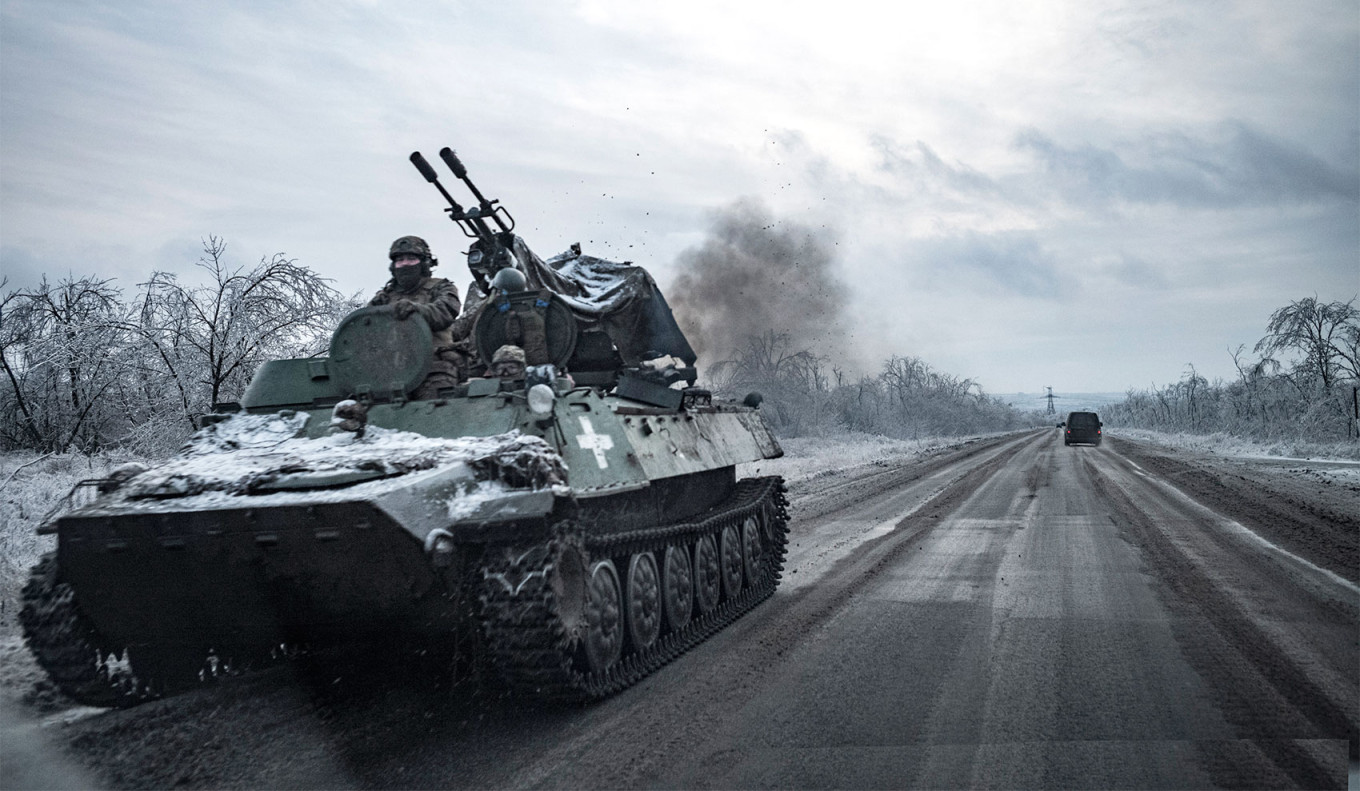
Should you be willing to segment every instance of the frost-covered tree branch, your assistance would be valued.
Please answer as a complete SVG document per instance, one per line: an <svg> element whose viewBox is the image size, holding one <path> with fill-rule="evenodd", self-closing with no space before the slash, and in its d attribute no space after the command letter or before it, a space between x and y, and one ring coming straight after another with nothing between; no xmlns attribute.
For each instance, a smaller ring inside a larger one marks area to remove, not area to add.
<svg viewBox="0 0 1360 791"><path fill-rule="evenodd" d="M0 447L60 450L73 446L88 451L110 446L132 446L145 453L175 448L213 403L239 399L259 363L271 358L312 355L324 349L334 325L359 303L331 289L330 281L280 254L263 259L253 267L227 265L226 243L210 236L195 269L199 278L154 271L129 304L110 280L88 277L5 292L0 303Z"/></svg>
<svg viewBox="0 0 1360 791"><path fill-rule="evenodd" d="M1360 415L1355 414L1360 378L1360 313L1351 302L1323 303L1313 296L1290 303L1270 314L1265 336L1252 347L1258 358L1247 358L1244 345L1230 351L1238 376L1234 382L1208 382L1190 366L1179 382L1150 390L1130 391L1125 401L1105 411L1111 424L1174 432L1221 433L1267 441L1337 441L1344 438L1360 439Z"/></svg>

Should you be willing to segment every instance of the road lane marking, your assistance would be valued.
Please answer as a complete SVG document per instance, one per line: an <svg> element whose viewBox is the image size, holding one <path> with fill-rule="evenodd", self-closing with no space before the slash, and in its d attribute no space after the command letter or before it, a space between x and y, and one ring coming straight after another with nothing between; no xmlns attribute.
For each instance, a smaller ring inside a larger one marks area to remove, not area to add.
<svg viewBox="0 0 1360 791"><path fill-rule="evenodd" d="M1289 551L1271 542L1235 520L1221 514L1199 502L1172 484L1164 480L1147 475L1139 470L1138 474L1193 509L1207 515L1240 536L1251 540L1283 559L1324 578L1355 596L1360 597L1360 586L1337 574ZM1131 465L1137 467L1133 462L1123 459Z"/></svg>

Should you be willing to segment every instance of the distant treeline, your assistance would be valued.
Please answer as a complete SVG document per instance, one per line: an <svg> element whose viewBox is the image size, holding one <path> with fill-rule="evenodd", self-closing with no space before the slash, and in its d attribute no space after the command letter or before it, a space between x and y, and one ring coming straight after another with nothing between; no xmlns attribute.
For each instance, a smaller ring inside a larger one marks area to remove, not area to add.
<svg viewBox="0 0 1360 791"><path fill-rule="evenodd" d="M883 363L879 374L852 377L810 351L794 349L788 335L773 330L747 338L737 354L713 367L708 379L721 394L742 398L746 392L758 392L765 398L761 409L776 431L784 436L802 436L854 431L900 438L951 436L1007 430L1034 424L1035 412L1024 412L984 393L975 381L934 370L928 363L914 356L894 356Z"/></svg>
<svg viewBox="0 0 1360 791"><path fill-rule="evenodd" d="M1271 314L1265 333L1248 354L1244 344L1231 353L1239 377L1232 382L1208 381L1191 365L1178 382L1159 388L1131 391L1123 402L1105 408L1104 420L1114 425L1163 431L1207 434L1219 432L1264 441L1293 441L1330 442L1360 437L1360 312L1352 301L1323 303L1312 297L1294 301Z"/></svg>

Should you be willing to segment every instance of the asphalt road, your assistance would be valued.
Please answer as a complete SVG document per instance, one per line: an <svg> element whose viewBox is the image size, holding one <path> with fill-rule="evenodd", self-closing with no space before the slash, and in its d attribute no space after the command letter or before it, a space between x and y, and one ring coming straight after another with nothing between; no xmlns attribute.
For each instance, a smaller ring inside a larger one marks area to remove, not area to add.
<svg viewBox="0 0 1360 791"><path fill-rule="evenodd" d="M792 541L783 584L775 596L729 628L630 690L592 707L536 707L369 666L343 678L298 680L286 669L122 712L65 712L66 724L39 729L80 770L111 786L263 787L838 788L1345 788L1360 732L1360 575L1355 550L1360 523L1360 487L1312 492L1311 478L1241 474L1229 464L1184 458L1118 439L1097 447L1064 447L1058 432L1047 430L977 442L906 465L861 468L811 480L793 493Z"/></svg>

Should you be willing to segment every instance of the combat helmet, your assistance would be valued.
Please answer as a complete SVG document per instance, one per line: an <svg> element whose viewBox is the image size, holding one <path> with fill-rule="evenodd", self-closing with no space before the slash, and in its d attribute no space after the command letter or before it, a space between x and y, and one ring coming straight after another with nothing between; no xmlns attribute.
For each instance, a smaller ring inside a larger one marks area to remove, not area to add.
<svg viewBox="0 0 1360 791"><path fill-rule="evenodd" d="M493 354L492 363L518 363L522 365L526 363L526 356L524 350L520 346L511 344L506 344L499 347Z"/></svg>
<svg viewBox="0 0 1360 791"><path fill-rule="evenodd" d="M418 236L408 235L396 239L392 244L389 250L389 261L394 260L398 255L407 254L417 255L420 259L422 275L428 276L432 268L438 265L438 261L432 255L429 247L425 240ZM388 269L394 268L390 264Z"/></svg>
<svg viewBox="0 0 1360 791"><path fill-rule="evenodd" d="M512 267L504 267L498 271L492 279L490 284L493 290L507 293L524 291L527 287L527 279L523 273Z"/></svg>

